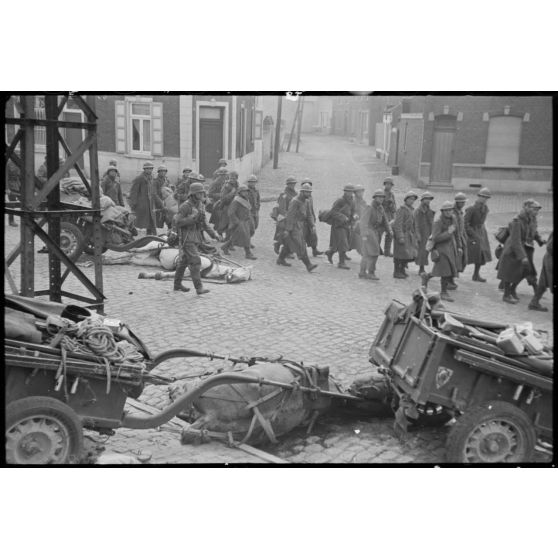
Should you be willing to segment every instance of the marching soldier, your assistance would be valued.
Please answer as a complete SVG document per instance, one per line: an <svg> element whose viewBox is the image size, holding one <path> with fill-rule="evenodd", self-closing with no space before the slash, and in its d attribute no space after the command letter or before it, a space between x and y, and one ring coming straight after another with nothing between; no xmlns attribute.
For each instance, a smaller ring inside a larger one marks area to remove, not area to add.
<svg viewBox="0 0 558 558"><path fill-rule="evenodd" d="M394 260L394 270L393 277L398 278L407 279L408 275L405 270L407 263L415 260L417 253L417 240L415 228L413 209L413 204L418 198L417 194L410 190L404 197L404 204L397 209L392 227L394 239L395 239L393 256Z"/></svg>
<svg viewBox="0 0 558 558"><path fill-rule="evenodd" d="M440 299L450 302L455 301L448 293L449 280L457 274L457 260L458 256L455 235L456 228L455 219L453 215L454 203L450 201L447 201L442 204L439 217L434 221L432 231L432 250L431 254L434 264L431 273L421 273L423 285L426 287L431 277L440 277L441 286Z"/></svg>
<svg viewBox="0 0 558 558"><path fill-rule="evenodd" d="M297 195L295 188L297 181L293 176L287 177L285 190L278 196L277 204L273 209L271 216L276 222L276 229L274 237L274 251L279 255L281 246L283 243L285 228L285 219L290 203ZM284 258L278 258L276 263L279 265L285 265Z"/></svg>
<svg viewBox="0 0 558 558"><path fill-rule="evenodd" d="M129 197L129 204L132 211L136 217L135 226L139 228L145 228L147 235L157 235L156 226L155 211L157 208L157 203L154 198L152 173L154 167L152 163L146 162L143 166L143 172L135 178L132 184Z"/></svg>
<svg viewBox="0 0 558 558"><path fill-rule="evenodd" d="M537 291L537 273L533 261L535 240L541 246L545 244L538 232L536 222L536 216L541 207L535 200L527 200L519 214L509 224L509 235L506 241L499 261L497 278L504 282L504 290L503 301L510 304L516 304L520 300L515 290L524 277L533 288L535 295Z"/></svg>
<svg viewBox="0 0 558 558"><path fill-rule="evenodd" d="M360 227L362 238L362 255L359 278L373 280L379 280L375 273L377 260L380 254L380 239L381 231L389 227L382 202L385 196L384 190L380 189L374 192L371 206L367 208L360 220Z"/></svg>
<svg viewBox="0 0 558 558"><path fill-rule="evenodd" d="M423 273L428 263L428 252L426 249L426 244L432 232L432 226L435 212L430 207L430 203L434 196L428 192L423 192L420 197L420 205L414 210L415 228L418 244L415 262L419 267L419 274Z"/></svg>
<svg viewBox="0 0 558 558"><path fill-rule="evenodd" d="M548 308L540 304L540 300L547 289L550 289L550 292L553 293L553 232L551 232L547 242L546 252L543 258L543 263L537 286L535 293L528 306L529 309L538 311L547 312Z"/></svg>
<svg viewBox="0 0 558 558"><path fill-rule="evenodd" d="M455 238L458 255L457 262L457 273L456 278L464 270L467 264L467 237L464 222L464 213L463 209L468 198L462 193L457 193L454 199L455 205L454 209L455 231ZM455 278L452 278L448 286L449 290L454 290L458 287L455 282Z"/></svg>
<svg viewBox="0 0 558 558"><path fill-rule="evenodd" d="M383 253L384 257L392 257L391 246L392 246L393 234L391 224L395 216L396 210L397 208L394 195L392 191L394 181L392 177L387 177L383 182L385 197L383 203L384 209L389 226L380 231L380 246L381 244L382 236L385 232L385 237Z"/></svg>
<svg viewBox="0 0 558 558"><path fill-rule="evenodd" d="M220 198L216 204L218 212L218 220L216 226L216 230L218 234L225 234L228 241L229 238L229 216L228 211L229 207L237 193L239 185L238 182L238 173L234 171L229 172L229 177L222 189Z"/></svg>
<svg viewBox="0 0 558 558"><path fill-rule="evenodd" d="M318 244L318 239L315 225L316 221L316 217L314 209L312 196L310 195L306 200L308 212L308 217L304 222L304 236L307 247L311 248L313 257L323 255L323 252L318 250L317 246ZM312 187L313 183L310 179L306 178L302 180L301 185L307 184Z"/></svg>
<svg viewBox="0 0 558 558"><path fill-rule="evenodd" d="M175 226L178 231L180 246L180 254L174 278L174 291L186 292L190 289L181 284L186 267L190 269L191 278L198 295L206 294L210 291L204 288L201 279L201 261L199 248L203 241L203 231L216 240L222 240L207 223L204 207L205 190L202 183L191 183L188 199L179 207L175 220Z"/></svg>
<svg viewBox="0 0 558 558"><path fill-rule="evenodd" d="M101 183L101 189L103 194L111 198L115 204L124 207L124 202L120 182L117 175L118 171L117 167L109 166Z"/></svg>
<svg viewBox="0 0 558 558"><path fill-rule="evenodd" d="M209 186L208 191L208 196L209 200L206 209L213 214L210 219L210 223L215 224L218 222L218 210L214 210L216 204L220 198L222 189L228 177L228 171L223 167L215 170L216 176Z"/></svg>
<svg viewBox="0 0 558 558"><path fill-rule="evenodd" d="M256 176L253 174L248 177L247 183L248 189L248 199L251 205L251 211L253 223L253 228L252 237L255 233L255 231L258 227L259 223L259 213L261 205L260 194L256 187L258 180Z"/></svg>
<svg viewBox="0 0 558 558"><path fill-rule="evenodd" d="M311 214L308 209L308 202L311 198L312 186L308 181L304 181L301 185L298 195L290 202L285 220L284 241L279 257L282 261L282 265L291 266L285 259L289 253L295 253L298 257L305 265L308 272L312 272L317 266L317 264L311 264L307 252L305 237L305 228L307 227L313 230L315 226L315 222Z"/></svg>
<svg viewBox="0 0 558 558"><path fill-rule="evenodd" d="M330 241L330 246L326 253L329 263L334 264L332 259L334 252L339 252L339 257L338 268L347 270L350 269L345 263L348 258L346 254L350 249L350 235L353 227L355 211L354 204L354 186L348 183L343 189L343 196L335 201L330 212L332 222L331 226Z"/></svg>
<svg viewBox="0 0 558 558"><path fill-rule="evenodd" d="M168 170L165 165L159 165L157 169L157 176L153 180L153 186L154 198L156 206L156 227L162 227L164 223L163 191L161 190L164 188L170 187L170 182L167 176Z"/></svg>
<svg viewBox="0 0 558 558"><path fill-rule="evenodd" d="M355 249L362 257L362 221L369 207L364 198L364 186L359 184L354 187L354 197L355 219L350 241L351 243L351 249Z"/></svg>
<svg viewBox="0 0 558 558"><path fill-rule="evenodd" d="M180 185L188 180L188 177L191 172L192 174L192 169L188 167L185 167L182 172L182 175L178 180L173 190L176 190Z"/></svg>
<svg viewBox="0 0 558 558"><path fill-rule="evenodd" d="M227 163L226 159L221 158L218 162L218 167L213 173L213 179L215 179L218 173L218 171L224 168L226 171Z"/></svg>
<svg viewBox="0 0 558 558"><path fill-rule="evenodd" d="M248 186L244 184L239 186L237 192L229 206L228 211L229 224L228 225L228 239L222 246L222 250L225 255L229 255L229 247L234 246L244 247L245 255L246 259L255 260L258 258L251 253L251 247L250 240L254 230L254 226L252 214L252 207L249 198L250 195Z"/></svg>
<svg viewBox="0 0 558 558"><path fill-rule="evenodd" d="M464 217L464 224L467 237L467 264L474 264L474 271L472 280L479 282L486 282L486 279L480 276L480 268L484 265L492 260L487 232L485 223L489 210L487 206L487 201L491 196L490 192L488 188L482 188L477 195L477 199L474 204L466 209Z"/></svg>
<svg viewBox="0 0 558 558"><path fill-rule="evenodd" d="M116 168L116 173L115 180L119 183L121 182L121 178L117 166L118 163L116 159L110 159L109 164L107 169L103 175L102 179L103 179L108 175L109 171L112 167Z"/></svg>

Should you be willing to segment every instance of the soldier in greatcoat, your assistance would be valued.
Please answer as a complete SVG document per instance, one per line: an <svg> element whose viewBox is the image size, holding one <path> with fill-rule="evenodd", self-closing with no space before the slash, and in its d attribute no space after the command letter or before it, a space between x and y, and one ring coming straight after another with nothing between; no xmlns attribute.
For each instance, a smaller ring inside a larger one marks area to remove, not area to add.
<svg viewBox="0 0 558 558"><path fill-rule="evenodd" d="M362 220L365 216L369 207L364 198L364 193L365 189L363 185L357 184L354 188L354 196L355 218L350 241L351 243L351 249L355 249L362 256Z"/></svg>
<svg viewBox="0 0 558 558"><path fill-rule="evenodd" d="M124 202L120 182L117 178L118 168L113 166L109 166L107 170L101 183L101 189L104 195L108 196L113 200L115 204L124 207Z"/></svg>
<svg viewBox="0 0 558 558"><path fill-rule="evenodd" d="M316 220L315 210L314 209L312 195L306 199L307 204L308 216L304 223L304 237L306 244L312 251L312 257L322 256L324 252L318 250L318 239L315 226ZM301 186L307 184L312 187L314 183L308 178L306 178L301 181Z"/></svg>
<svg viewBox="0 0 558 558"><path fill-rule="evenodd" d="M228 241L230 231L229 230L229 216L228 211L229 207L237 193L239 185L238 182L238 173L234 171L229 172L229 177L222 189L220 198L214 206L214 211L217 207L218 215L218 219L215 226L216 230L219 234L225 234Z"/></svg>
<svg viewBox="0 0 558 558"><path fill-rule="evenodd" d="M543 263L537 286L535 293L528 306L529 309L538 311L547 312L548 308L540 304L540 300L547 289L549 289L552 294L553 292L553 232L551 232L547 242L546 252L543 258Z"/></svg>
<svg viewBox="0 0 558 558"><path fill-rule="evenodd" d="M464 208L467 198L464 193L457 193L454 198L454 214L456 229L454 233L458 252L457 267L457 278L464 269L467 264L467 237L464 222ZM447 287L452 290L457 288L454 277Z"/></svg>
<svg viewBox="0 0 558 558"><path fill-rule="evenodd" d="M486 282L486 279L480 276L480 268L484 265L492 260L489 241L485 223L489 210L487 206L487 201L491 196L490 192L488 188L482 188L479 192L476 200L474 204L466 209L464 217L464 224L467 237L467 264L474 264L474 271L472 280L479 282Z"/></svg>
<svg viewBox="0 0 558 558"><path fill-rule="evenodd" d="M143 166L143 172L135 178L132 184L129 197L129 204L132 211L135 215L135 226L138 228L145 228L147 235L157 235L155 213L157 206L153 190L152 179L153 164L146 162Z"/></svg>
<svg viewBox="0 0 558 558"><path fill-rule="evenodd" d="M394 185L394 181L392 177L387 177L383 182L385 196L383 203L384 210L389 226L385 227L380 230L380 246L381 244L382 236L385 232L385 237L383 253L384 257L392 257L392 253L391 249L393 237L393 232L391 227L391 223L395 217L395 215L397 208L394 195L392 189Z"/></svg>
<svg viewBox="0 0 558 558"><path fill-rule="evenodd" d="M504 290L503 301L510 304L516 304L519 300L516 290L518 284L525 278L533 287L535 294L537 285L536 281L537 273L533 262L534 246L534 240L541 246L545 243L539 235L536 224L536 216L541 206L533 200L527 200L519 214L509 224L509 235L504 245L498 268L498 279L504 282Z"/></svg>
<svg viewBox="0 0 558 558"><path fill-rule="evenodd" d="M228 172L226 168L227 167L227 163L226 159L221 158L218 162L218 166L216 170L213 173L212 178L215 179L220 170L225 169L226 173L224 174L228 174Z"/></svg>
<svg viewBox="0 0 558 558"><path fill-rule="evenodd" d="M338 251L339 257L338 268L347 270L351 268L346 264L347 257L346 253L350 250L350 237L354 222L355 211L354 202L354 185L348 184L343 187L343 196L335 201L330 212L331 223L330 246L326 253L329 263L333 264L333 255Z"/></svg>
<svg viewBox="0 0 558 558"><path fill-rule="evenodd" d="M359 278L373 280L379 280L375 273L377 260L380 254L380 232L389 226L382 203L385 195L384 190L380 189L374 192L371 205L364 212L360 220L360 227L362 242L362 256L359 275Z"/></svg>
<svg viewBox="0 0 558 558"><path fill-rule="evenodd" d="M219 211L215 207L221 196L222 189L228 178L228 171L223 167L217 170L215 178L212 181L209 186L207 194L208 198L208 202L206 206L206 210L211 213L210 223L215 224L218 222L218 217Z"/></svg>
<svg viewBox="0 0 558 558"><path fill-rule="evenodd" d="M432 232L432 226L435 212L430 208L430 204L434 196L429 192L423 192L420 197L420 205L414 210L415 228L418 243L417 250L417 254L415 262L419 267L419 274L423 273L428 263L428 258L429 254L426 248L426 244Z"/></svg>
<svg viewBox="0 0 558 558"><path fill-rule="evenodd" d="M180 205L174 220L174 225L178 232L180 247L179 258L174 278L174 291L189 292L188 288L181 284L186 267L189 268L192 281L198 295L206 294L210 291L204 288L201 279L201 261L199 247L204 243L203 236L204 231L211 237L217 240L221 240L220 236L216 234L207 222L206 218L204 201L205 195L203 184L194 182L190 187L188 199Z"/></svg>
<svg viewBox="0 0 558 558"><path fill-rule="evenodd" d="M312 186L307 180L302 182L298 195L290 201L285 220L285 227L283 235L283 244L279 256L283 263L281 265L291 266L285 259L289 253L294 253L305 265L308 272L312 272L317 266L317 264L311 264L307 252L305 237L305 229L309 227L312 230L315 226L315 221L308 209L308 202L311 198Z"/></svg>
<svg viewBox="0 0 558 558"><path fill-rule="evenodd" d="M276 222L276 228L274 236L274 251L279 255L283 242L285 227L285 222L286 216L290 203L297 195L295 188L297 181L293 176L287 177L285 190L278 197L276 206L273 208L271 216ZM284 259L280 258L276 261L278 265L285 265Z"/></svg>
<svg viewBox="0 0 558 558"><path fill-rule="evenodd" d="M431 273L423 272L422 275L423 285L427 286L428 280L432 277L440 277L441 288L440 297L442 300L453 302L454 300L448 293L448 288L451 278L455 276L457 272L457 261L458 255L455 234L456 227L454 215L453 216L454 202L447 201L442 204L439 217L434 221L431 235L433 248L431 254L434 264Z"/></svg>
<svg viewBox="0 0 558 558"><path fill-rule="evenodd" d="M404 204L397 209L392 227L394 239L394 250L393 254L394 262L394 270L393 277L406 279L408 275L405 270L407 263L415 260L417 253L417 239L415 229L413 206L414 202L418 199L418 195L410 190L404 197Z"/></svg>
<svg viewBox="0 0 558 558"><path fill-rule="evenodd" d="M228 228L228 239L222 246L222 250L225 255L229 255L229 250L231 246L238 246L245 249L245 258L255 260L258 258L251 253L251 245L250 241L253 234L254 228L252 213L252 207L249 198L249 189L247 185L243 184L238 187L237 192L234 197L228 208L228 217L229 221Z"/></svg>
<svg viewBox="0 0 558 558"><path fill-rule="evenodd" d="M181 185L184 181L185 183L188 179L189 174L192 173L192 169L189 167L185 167L182 172L182 176L180 177L179 178L176 184L173 188L172 188L175 192L179 185Z"/></svg>
<svg viewBox="0 0 558 558"><path fill-rule="evenodd" d="M115 180L119 183L121 182L121 178L120 173L117 168L118 162L116 159L112 159L109 161L109 165L107 169L103 175L102 178L103 179L108 175L109 171L112 167L116 168L116 173Z"/></svg>
<svg viewBox="0 0 558 558"><path fill-rule="evenodd" d="M248 198L250 202L251 206L251 210L252 218L254 226L252 236L256 233L255 232L259 225L259 213L261 206L261 200L260 193L256 186L258 181L257 176L253 174L248 177L247 181L248 191Z"/></svg>

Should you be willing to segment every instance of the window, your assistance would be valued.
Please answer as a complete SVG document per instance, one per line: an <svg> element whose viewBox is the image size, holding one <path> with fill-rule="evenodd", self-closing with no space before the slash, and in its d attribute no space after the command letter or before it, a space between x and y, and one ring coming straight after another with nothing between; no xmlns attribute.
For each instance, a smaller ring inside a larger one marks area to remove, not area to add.
<svg viewBox="0 0 558 558"><path fill-rule="evenodd" d="M44 120L46 118L45 101L44 96L35 96L34 101L34 106L35 118ZM46 146L46 127L42 126L34 126L35 144L39 146Z"/></svg>
<svg viewBox="0 0 558 558"><path fill-rule="evenodd" d="M117 153L127 153L131 155L145 155L150 156L163 154L162 104L146 100L127 100L125 101L115 101L116 149Z"/></svg>
<svg viewBox="0 0 558 558"><path fill-rule="evenodd" d="M261 140L262 138L262 127L263 111L257 110L259 111L255 111L255 122L254 126L255 130L255 134L254 139L257 140Z"/></svg>
<svg viewBox="0 0 558 558"><path fill-rule="evenodd" d="M507 165L514 166L519 164L519 153L521 130L521 118L509 116L499 116L490 118L486 156L486 165Z"/></svg>
<svg viewBox="0 0 558 558"><path fill-rule="evenodd" d="M250 153L254 151L254 107L250 106L246 113L246 136L245 153Z"/></svg>

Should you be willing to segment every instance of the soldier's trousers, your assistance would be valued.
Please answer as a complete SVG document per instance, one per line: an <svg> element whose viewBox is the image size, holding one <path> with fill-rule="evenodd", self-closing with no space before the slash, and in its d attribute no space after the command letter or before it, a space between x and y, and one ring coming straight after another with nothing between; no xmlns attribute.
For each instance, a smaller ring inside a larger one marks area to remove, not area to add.
<svg viewBox="0 0 558 558"><path fill-rule="evenodd" d="M195 288L198 290L202 288L201 273L201 260L197 244L193 243L184 243L181 249L174 277L174 286L176 287L180 286L183 279L186 268L190 269L191 278Z"/></svg>

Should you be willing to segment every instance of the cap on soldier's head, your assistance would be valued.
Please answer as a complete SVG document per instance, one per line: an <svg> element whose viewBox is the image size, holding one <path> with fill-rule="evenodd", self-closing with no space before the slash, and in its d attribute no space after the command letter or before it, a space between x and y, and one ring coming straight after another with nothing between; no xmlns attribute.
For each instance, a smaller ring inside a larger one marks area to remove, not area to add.
<svg viewBox="0 0 558 558"><path fill-rule="evenodd" d="M486 188L482 188L478 193L478 196L488 198L492 197L489 189L485 187Z"/></svg>
<svg viewBox="0 0 558 558"><path fill-rule="evenodd" d="M527 199L523 204L524 207L527 207L539 209L542 207L536 200L532 199Z"/></svg>
<svg viewBox="0 0 558 558"><path fill-rule="evenodd" d="M109 162L109 166L112 165L117 166L117 160L115 159L111 159Z"/></svg>
<svg viewBox="0 0 558 558"><path fill-rule="evenodd" d="M113 165L109 165L109 167L107 169L107 173L111 171L115 171L118 172L118 171L117 167Z"/></svg>
<svg viewBox="0 0 558 558"><path fill-rule="evenodd" d="M394 184L394 181L392 177L386 177L383 182L384 186L386 184Z"/></svg>
<svg viewBox="0 0 558 558"><path fill-rule="evenodd" d="M232 178L234 178L238 179L239 175L238 176L238 172L233 170L229 172L229 176Z"/></svg>
<svg viewBox="0 0 558 558"><path fill-rule="evenodd" d="M206 191L204 189L204 185L198 182L195 182L190 185L189 193L190 195L202 192Z"/></svg>
<svg viewBox="0 0 558 558"><path fill-rule="evenodd" d="M404 201L405 201L409 198L413 197L416 199L418 199L418 195L414 192L413 191L408 191L404 197Z"/></svg>
<svg viewBox="0 0 558 558"><path fill-rule="evenodd" d="M301 182L301 185L305 184L309 184L311 185L313 184L312 180L308 178L304 178Z"/></svg>
<svg viewBox="0 0 558 558"><path fill-rule="evenodd" d="M355 190L355 188L353 184L349 183L343 187L343 191L346 192L354 192Z"/></svg>
<svg viewBox="0 0 558 558"><path fill-rule="evenodd" d="M159 165L157 169L158 172L163 171L168 171L167 167L164 165Z"/></svg>
<svg viewBox="0 0 558 558"><path fill-rule="evenodd" d="M297 182L297 181L293 176L289 176L286 180L286 184L296 184Z"/></svg>
<svg viewBox="0 0 558 558"><path fill-rule="evenodd" d="M385 199L385 194L384 190L380 189L379 189L374 192L372 197L374 198L379 197L384 197Z"/></svg>
<svg viewBox="0 0 558 558"><path fill-rule="evenodd" d="M304 181L301 185L299 189L300 192L305 191L312 192L312 183L309 181Z"/></svg>
<svg viewBox="0 0 558 558"><path fill-rule="evenodd" d="M247 182L256 182L258 181L257 177L253 174L252 174L248 177Z"/></svg>
<svg viewBox="0 0 558 558"><path fill-rule="evenodd" d="M238 188L238 192L244 191L248 191L249 189L247 185L243 184L241 184Z"/></svg>
<svg viewBox="0 0 558 558"><path fill-rule="evenodd" d="M364 191L365 189L364 185L358 184L354 186L354 191Z"/></svg>
<svg viewBox="0 0 558 558"><path fill-rule="evenodd" d="M446 210L450 210L454 209L454 203L450 201L445 201L442 205L440 209L442 211Z"/></svg>
<svg viewBox="0 0 558 558"><path fill-rule="evenodd" d="M143 164L143 169L153 169L154 167L153 163L147 162Z"/></svg>
<svg viewBox="0 0 558 558"><path fill-rule="evenodd" d="M456 194L454 200L457 202L463 202L467 201L467 198L465 194L460 192Z"/></svg>
<svg viewBox="0 0 558 558"><path fill-rule="evenodd" d="M434 199L434 197L430 192L426 191L425 192L421 194L420 199L421 201L425 199L430 199L430 200Z"/></svg>

